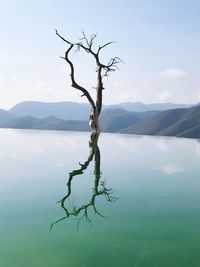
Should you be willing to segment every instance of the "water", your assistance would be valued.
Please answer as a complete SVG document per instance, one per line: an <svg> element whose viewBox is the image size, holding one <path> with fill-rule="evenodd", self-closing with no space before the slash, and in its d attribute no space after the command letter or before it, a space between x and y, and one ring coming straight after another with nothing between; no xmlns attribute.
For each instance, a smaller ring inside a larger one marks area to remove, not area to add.
<svg viewBox="0 0 200 267"><path fill-rule="evenodd" d="M44 267L106 267L110 266L143 267L199 267L200 261L199 244L200 238L200 142L193 140L171 138L102 134L99 138L98 146L93 149L89 146L90 133L82 133L12 130L0 130L0 243L0 266L5 267L31 266Z"/></svg>

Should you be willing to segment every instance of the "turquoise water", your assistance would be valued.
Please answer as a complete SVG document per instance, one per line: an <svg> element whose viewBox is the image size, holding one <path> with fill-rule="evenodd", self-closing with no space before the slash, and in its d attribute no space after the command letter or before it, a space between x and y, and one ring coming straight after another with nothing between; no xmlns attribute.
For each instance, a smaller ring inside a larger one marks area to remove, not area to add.
<svg viewBox="0 0 200 267"><path fill-rule="evenodd" d="M1 130L0 131L0 249L0 266L5 267L31 266L54 267L106 267L110 266L145 267L200 267L200 255L199 251L200 235L200 142L193 140L172 138L103 134L99 137L98 148L94 152L89 145L89 133L58 132L15 130Z"/></svg>

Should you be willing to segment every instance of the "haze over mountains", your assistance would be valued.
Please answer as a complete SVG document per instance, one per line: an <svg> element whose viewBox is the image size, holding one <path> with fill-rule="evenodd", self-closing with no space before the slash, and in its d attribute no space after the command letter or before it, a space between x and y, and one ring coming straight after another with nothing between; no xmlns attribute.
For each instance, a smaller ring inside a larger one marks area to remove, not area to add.
<svg viewBox="0 0 200 267"><path fill-rule="evenodd" d="M200 138L200 105L193 106L191 105L166 103L164 104L151 104L147 105L139 102L135 103L127 102L108 106L104 106L100 119L101 128L103 132L114 132L134 134L161 135L184 137ZM74 131L90 131L88 124L88 119L90 112L90 105L72 102L47 103L32 101L28 101L17 104L9 110L7 111L0 109L0 128L34 129L61 130Z"/></svg>
<svg viewBox="0 0 200 267"><path fill-rule="evenodd" d="M164 110L180 108L185 108L193 106L191 105L183 104L165 103L158 103L146 104L139 102L124 102L126 103L121 103L109 106L106 107L111 108L117 108L124 109L129 111L142 112L155 110L160 111Z"/></svg>
<svg viewBox="0 0 200 267"><path fill-rule="evenodd" d="M68 120L88 120L90 112L90 105L85 103L65 102L51 103L32 101L26 101L20 103L16 105L8 111L13 115L19 117L28 116L32 116L36 118L44 118L49 116L53 116L61 119ZM138 102L134 103L130 102L125 102L127 103L123 103L112 105L103 106L103 109L122 109L127 111L142 112L154 110L162 110L180 108L190 107L192 105L178 104L167 103L165 104L145 104Z"/></svg>
<svg viewBox="0 0 200 267"><path fill-rule="evenodd" d="M18 117L31 116L37 118L44 118L49 116L53 116L64 120L87 120L89 116L90 111L90 107L89 104L82 103L68 102L48 103L44 102L30 101L26 101L18 104L13 107L9 110L7 111L13 115Z"/></svg>

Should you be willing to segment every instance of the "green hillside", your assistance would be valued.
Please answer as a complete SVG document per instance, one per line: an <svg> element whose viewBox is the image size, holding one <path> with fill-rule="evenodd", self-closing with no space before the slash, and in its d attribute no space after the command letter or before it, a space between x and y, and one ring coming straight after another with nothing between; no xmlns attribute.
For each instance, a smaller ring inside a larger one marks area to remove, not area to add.
<svg viewBox="0 0 200 267"><path fill-rule="evenodd" d="M200 138L200 131L198 131L200 123L200 105L189 108L184 108L164 111L154 116L153 118L140 122L120 131L122 133L136 134L153 135L176 136L180 136L194 138Z"/></svg>
<svg viewBox="0 0 200 267"><path fill-rule="evenodd" d="M117 132L131 125L135 124L144 120L144 119L151 118L157 114L161 112L159 111L137 112L132 112L121 109L107 109L102 112L102 113L100 117L100 123L102 131L107 132Z"/></svg>
<svg viewBox="0 0 200 267"><path fill-rule="evenodd" d="M2 128L6 128L25 129L36 129L53 130L57 130L76 131L89 131L88 121L67 121L53 117L47 117L43 119L39 119L28 116L25 117L17 118L10 121L0 126Z"/></svg>
<svg viewBox="0 0 200 267"><path fill-rule="evenodd" d="M128 112L124 110L118 109L108 109L103 112L102 113L100 117L100 123L102 131L107 132L115 132L119 131L119 130L129 126L140 121L138 117L132 112Z"/></svg>

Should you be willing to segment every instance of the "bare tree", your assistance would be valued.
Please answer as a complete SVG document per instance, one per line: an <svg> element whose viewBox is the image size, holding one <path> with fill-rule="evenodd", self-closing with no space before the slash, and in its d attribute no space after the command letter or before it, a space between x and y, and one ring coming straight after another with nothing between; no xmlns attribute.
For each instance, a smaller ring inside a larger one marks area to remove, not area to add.
<svg viewBox="0 0 200 267"><path fill-rule="evenodd" d="M79 90L83 93L82 96L85 96L89 102L91 106L91 112L89 120L89 124L93 132L99 133L100 131L99 120L99 116L101 112L102 106L102 92L104 88L103 82L103 78L107 76L111 72L115 71L117 69L117 65L122 61L117 57L111 58L107 64L102 63L100 59L100 51L114 42L110 42L103 44L105 45L100 46L95 50L93 45L96 37L96 35L92 35L88 39L83 31L83 36L78 43L73 43L69 41L59 34L56 29L56 35L69 45L69 47L66 51L64 57L60 57L63 59L69 64L70 68L70 74L72 85L75 89ZM78 84L75 78L75 72L74 65L69 56L73 49L74 48L78 50L82 50L87 53L91 55L94 59L96 64L97 82L96 88L96 99L94 100L88 90L82 86Z"/></svg>

